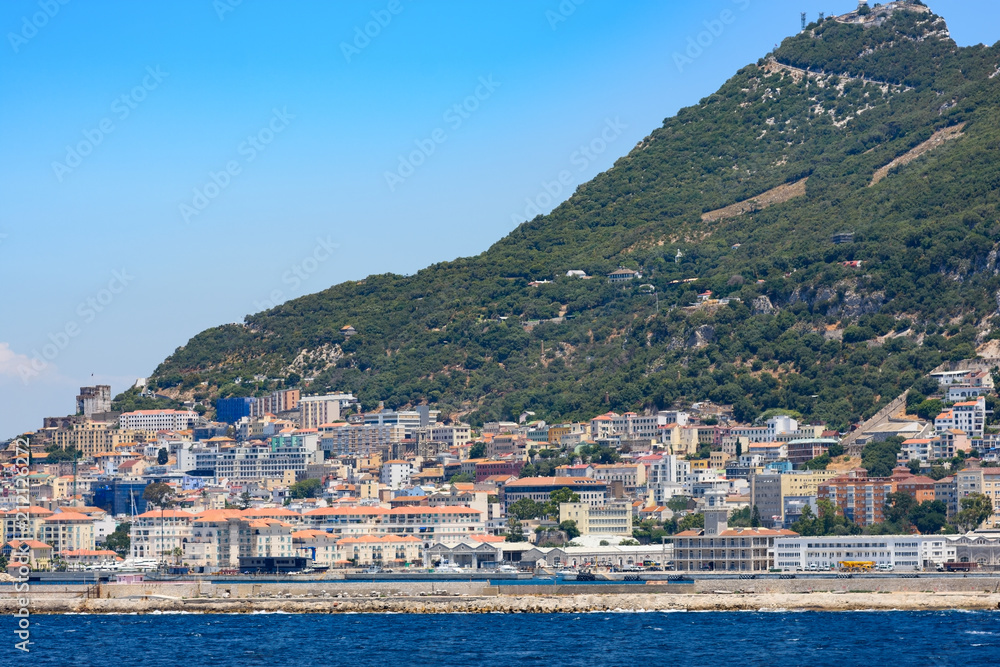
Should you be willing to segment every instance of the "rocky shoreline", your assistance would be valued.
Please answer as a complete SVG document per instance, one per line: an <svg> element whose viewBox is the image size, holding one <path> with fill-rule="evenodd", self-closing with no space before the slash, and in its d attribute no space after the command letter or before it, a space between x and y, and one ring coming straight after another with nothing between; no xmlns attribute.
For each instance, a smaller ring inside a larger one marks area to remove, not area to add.
<svg viewBox="0 0 1000 667"><path fill-rule="evenodd" d="M903 592L871 593L810 592L806 593L598 594L554 596L534 595L512 596L430 596L413 598L383 597L322 598L306 597L280 599L258 598L174 598L167 596L137 596L133 598L58 598L45 596L32 599L29 608L32 614L88 613L98 614L149 613L405 613L430 614L453 613L564 613L670 611L878 611L901 610L994 610L1000 608L1000 595L993 593L950 592L926 593ZM17 611L17 599L0 599L0 613L8 614Z"/></svg>

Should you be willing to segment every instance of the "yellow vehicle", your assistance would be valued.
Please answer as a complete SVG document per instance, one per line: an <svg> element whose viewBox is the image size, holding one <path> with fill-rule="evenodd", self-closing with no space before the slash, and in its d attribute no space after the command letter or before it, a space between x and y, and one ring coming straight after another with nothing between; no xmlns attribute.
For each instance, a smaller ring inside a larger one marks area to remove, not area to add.
<svg viewBox="0 0 1000 667"><path fill-rule="evenodd" d="M840 561L839 565L841 572L870 572L874 570L876 563L873 561Z"/></svg>

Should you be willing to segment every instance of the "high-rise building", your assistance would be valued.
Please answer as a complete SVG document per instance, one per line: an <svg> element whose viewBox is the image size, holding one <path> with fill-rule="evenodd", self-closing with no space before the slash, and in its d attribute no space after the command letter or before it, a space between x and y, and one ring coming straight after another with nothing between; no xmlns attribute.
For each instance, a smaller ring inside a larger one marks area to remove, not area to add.
<svg viewBox="0 0 1000 667"><path fill-rule="evenodd" d="M331 394L327 395L302 397L298 403L300 414L300 428L318 428L320 425L339 421L344 410L350 405L358 401L352 394Z"/></svg>
<svg viewBox="0 0 1000 667"><path fill-rule="evenodd" d="M227 398L217 399L216 404L216 419L222 422L233 424L243 417L248 417L253 413L254 406L258 399L247 397L241 397L239 398Z"/></svg>

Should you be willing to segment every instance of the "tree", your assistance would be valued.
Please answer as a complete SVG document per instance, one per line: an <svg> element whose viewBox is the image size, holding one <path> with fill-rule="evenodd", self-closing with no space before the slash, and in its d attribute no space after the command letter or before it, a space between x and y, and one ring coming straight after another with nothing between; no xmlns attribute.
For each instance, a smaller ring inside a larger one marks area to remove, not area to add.
<svg viewBox="0 0 1000 667"><path fill-rule="evenodd" d="M171 555L175 558L175 565L179 565L183 556L183 549L179 547L176 547L170 551Z"/></svg>
<svg viewBox="0 0 1000 667"><path fill-rule="evenodd" d="M47 456L45 460L46 463L54 463L67 462L79 459L83 456L82 452L73 447L65 448L60 448L54 444L46 448Z"/></svg>
<svg viewBox="0 0 1000 667"><path fill-rule="evenodd" d="M486 454L486 444L481 442L477 442L472 444L469 451L469 458L473 459L477 459L484 458Z"/></svg>
<svg viewBox="0 0 1000 667"><path fill-rule="evenodd" d="M157 453L157 465L166 465L169 459L168 457L168 453L166 448L160 448Z"/></svg>
<svg viewBox="0 0 1000 667"><path fill-rule="evenodd" d="M154 483L147 486L143 493L143 498L146 502L155 506L163 510L173 506L175 496L173 488L165 483Z"/></svg>
<svg viewBox="0 0 1000 667"><path fill-rule="evenodd" d="M468 473L459 473L454 475L450 478L449 483L453 484L462 483L475 483L475 478L472 474Z"/></svg>
<svg viewBox="0 0 1000 667"><path fill-rule="evenodd" d="M696 530L704 527L704 515L700 513L691 513L686 515L678 522L678 531Z"/></svg>
<svg viewBox="0 0 1000 667"><path fill-rule="evenodd" d="M866 469L871 477L889 477L897 462L897 455L901 450L902 437L892 437L880 442L869 442L862 451L862 467Z"/></svg>
<svg viewBox="0 0 1000 667"><path fill-rule="evenodd" d="M901 524L908 523L908 516L917 504L914 498L904 492L895 492L887 495L884 512L885 520L892 523Z"/></svg>
<svg viewBox="0 0 1000 667"><path fill-rule="evenodd" d="M920 460L915 459L907 462L907 466L912 474L916 475L920 474L922 467Z"/></svg>
<svg viewBox="0 0 1000 667"><path fill-rule="evenodd" d="M127 522L123 522L116 527L115 531L108 535L104 542L105 548L115 551L120 556L125 557L129 554L130 548L130 535L131 523Z"/></svg>
<svg viewBox="0 0 1000 667"><path fill-rule="evenodd" d="M560 504L565 503L576 503L580 502L580 496L567 487L550 492L550 500L544 506L544 515L554 517L558 517Z"/></svg>
<svg viewBox="0 0 1000 667"><path fill-rule="evenodd" d="M522 524L516 517L510 516L508 519L506 538L504 539L508 542L525 542L525 537Z"/></svg>
<svg viewBox="0 0 1000 667"><path fill-rule="evenodd" d="M916 414L923 419L927 420L931 420L941 413L944 408L943 402L937 399L929 399L923 401L914 408Z"/></svg>
<svg viewBox="0 0 1000 667"><path fill-rule="evenodd" d="M761 526L761 519L759 509L755 503L752 508L752 513L750 521L750 525L753 529Z"/></svg>
<svg viewBox="0 0 1000 667"><path fill-rule="evenodd" d="M569 540L575 539L581 535L581 532L577 526L576 520L567 520L559 523L559 530L565 532Z"/></svg>
<svg viewBox="0 0 1000 667"><path fill-rule="evenodd" d="M979 493L973 493L961 499L960 503L962 508L955 516L955 522L958 527L965 532L969 532L976 529L993 514L993 507L991 499L983 494Z"/></svg>
<svg viewBox="0 0 1000 667"><path fill-rule="evenodd" d="M683 511L688 509L690 499L688 496L678 495L676 496L672 496L667 502L667 507L674 512Z"/></svg>
<svg viewBox="0 0 1000 667"><path fill-rule="evenodd" d="M947 526L947 517L946 519L947 507L943 501L924 501L914 507L910 512L907 518L910 523L915 526L921 534L934 534L938 533Z"/></svg>
<svg viewBox="0 0 1000 667"><path fill-rule="evenodd" d="M791 525L791 530L802 536L814 536L818 535L818 531L817 518L813 512L809 504L804 506L801 516Z"/></svg>
<svg viewBox="0 0 1000 667"><path fill-rule="evenodd" d="M618 545L621 546L637 546L640 544L637 540L630 538L625 538L620 541Z"/></svg>
<svg viewBox="0 0 1000 667"><path fill-rule="evenodd" d="M244 490L240 496L239 503L239 507L242 511L250 508L252 503L252 497L248 490Z"/></svg>
<svg viewBox="0 0 1000 667"><path fill-rule="evenodd" d="M751 527L752 512L750 507L744 507L735 511L731 514L728 521L728 525L732 527Z"/></svg>
<svg viewBox="0 0 1000 667"><path fill-rule="evenodd" d="M289 496L294 499L313 498L318 497L322 489L322 484L321 480L314 478L310 478L293 483L289 488Z"/></svg>
<svg viewBox="0 0 1000 667"><path fill-rule="evenodd" d="M831 457L827 452L808 461L803 464L804 469L809 470L826 470L831 461Z"/></svg>
<svg viewBox="0 0 1000 667"><path fill-rule="evenodd" d="M537 502L530 498L525 497L518 500L511 504L507 511L508 516L511 516L523 521L540 517L545 513L545 505Z"/></svg>

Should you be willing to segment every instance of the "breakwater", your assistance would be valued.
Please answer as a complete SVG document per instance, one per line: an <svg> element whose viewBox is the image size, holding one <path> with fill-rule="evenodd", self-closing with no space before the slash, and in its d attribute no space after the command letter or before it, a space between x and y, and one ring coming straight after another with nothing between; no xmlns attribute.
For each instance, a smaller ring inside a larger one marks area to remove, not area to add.
<svg viewBox="0 0 1000 667"><path fill-rule="evenodd" d="M897 578L837 580L741 580L609 585L577 585L547 586L517 585L492 586L485 582L330 582L268 583L146 582L138 584L70 585L33 586L29 592L31 613L145 613L170 612L237 613L280 611L299 613L397 612L404 613L542 613L626 610L781 610L1000 609L1000 578L955 578L927 579ZM0 613L15 613L18 602L8 584L0 587Z"/></svg>

